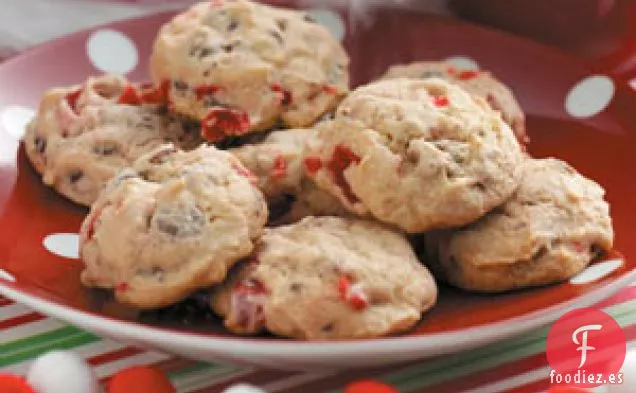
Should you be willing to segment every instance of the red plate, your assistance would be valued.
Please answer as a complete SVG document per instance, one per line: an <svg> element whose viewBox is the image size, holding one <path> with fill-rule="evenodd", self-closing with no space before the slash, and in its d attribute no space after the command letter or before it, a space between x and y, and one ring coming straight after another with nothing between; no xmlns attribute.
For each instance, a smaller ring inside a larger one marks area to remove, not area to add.
<svg viewBox="0 0 636 393"><path fill-rule="evenodd" d="M133 80L147 80L147 60L156 30L171 16L167 14L118 23L63 38L37 48L0 66L0 293L49 314L105 336L204 360L229 360L291 368L376 365L458 351L502 339L551 322L568 309L590 305L605 298L635 279L636 243L636 223L630 209L636 197L635 164L631 154L636 146L636 96L626 82L610 75L596 75L594 68L549 48L502 33L432 16L395 10L370 13L378 28L345 23L345 44L351 55L354 84L359 84L378 76L392 63L426 59L453 59L464 64L475 64L492 71L514 89L528 116L528 128L532 141L529 151L536 156L556 156L568 161L607 189L617 235L616 246L625 258L613 254L608 261L598 262L570 283L496 296L474 295L443 287L439 304L412 333L400 337L332 343L302 343L268 337L240 338L227 333L215 319L199 324L195 333L182 326L149 325L148 321L166 322L165 313L140 320L138 316L81 287L78 278L82 262L52 253L46 247L66 256L76 255L75 236L48 236L53 234L76 233L86 211L43 186L26 159L18 141L25 120L37 104L43 91L52 86L74 84L105 69L128 73ZM332 22L352 21L345 15L341 18L332 16ZM318 19L329 20L323 11Z"/></svg>

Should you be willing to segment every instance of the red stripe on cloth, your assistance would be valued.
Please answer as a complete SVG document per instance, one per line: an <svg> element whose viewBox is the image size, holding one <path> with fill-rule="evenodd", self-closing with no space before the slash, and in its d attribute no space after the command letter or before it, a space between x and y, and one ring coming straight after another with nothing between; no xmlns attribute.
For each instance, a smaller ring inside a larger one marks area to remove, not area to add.
<svg viewBox="0 0 636 393"><path fill-rule="evenodd" d="M14 302L8 299L0 297L0 307L7 306L14 304Z"/></svg>
<svg viewBox="0 0 636 393"><path fill-rule="evenodd" d="M116 361L121 359L139 354L146 351L131 347L127 347L122 349L115 351L102 354L92 357L88 359L88 363L95 366Z"/></svg>
<svg viewBox="0 0 636 393"><path fill-rule="evenodd" d="M596 308L606 308L612 305L623 303L636 299L636 286L630 286L623 289L613 296L599 303L594 306Z"/></svg>
<svg viewBox="0 0 636 393"><path fill-rule="evenodd" d="M162 372L167 374L169 373L176 372L180 371L197 363L199 363L195 361L177 358L173 358L154 364L153 366Z"/></svg>
<svg viewBox="0 0 636 393"><path fill-rule="evenodd" d="M0 330L15 327L20 325L42 320L46 318L42 315L33 312L16 317L5 320L0 322Z"/></svg>
<svg viewBox="0 0 636 393"><path fill-rule="evenodd" d="M270 370L258 370L246 375L241 375L227 380L219 384L191 392L192 393L220 393L229 387L235 384L242 383L253 384L251 385L261 386L265 384L285 379L297 374L289 372ZM317 390L312 387L311 391L317 391ZM284 393L288 393L286 389Z"/></svg>

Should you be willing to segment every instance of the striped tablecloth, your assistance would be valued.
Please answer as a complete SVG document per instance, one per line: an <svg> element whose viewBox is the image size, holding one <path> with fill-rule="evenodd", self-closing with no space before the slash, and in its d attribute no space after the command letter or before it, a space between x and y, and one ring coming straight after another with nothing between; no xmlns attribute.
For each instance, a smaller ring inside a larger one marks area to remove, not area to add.
<svg viewBox="0 0 636 393"><path fill-rule="evenodd" d="M545 357L545 342L549 326L518 338L463 353L396 367L367 371L304 373L293 373L182 360L160 353L141 350L100 338L59 321L41 315L24 306L0 297L0 372L23 374L28 370L31 361L40 354L56 349L72 350L86 358L95 369L98 376L104 380L118 370L132 365L153 364L167 373L179 392L216 393L235 383L243 382L259 386L269 392L300 393L337 393L349 382L363 378L375 378L396 386L402 392L469 393L530 393L545 392L548 386L549 369ZM636 285L624 289L612 298L597 305L617 320L624 330L630 348L636 348Z"/></svg>

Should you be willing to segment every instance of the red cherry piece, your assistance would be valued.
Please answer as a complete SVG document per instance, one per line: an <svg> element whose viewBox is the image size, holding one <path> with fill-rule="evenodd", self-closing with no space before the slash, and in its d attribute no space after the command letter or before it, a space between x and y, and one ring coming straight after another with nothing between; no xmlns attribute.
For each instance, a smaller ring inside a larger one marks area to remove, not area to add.
<svg viewBox="0 0 636 393"><path fill-rule="evenodd" d="M433 98L433 100L434 104L438 107L444 107L449 105L449 99L445 96L437 96Z"/></svg>
<svg viewBox="0 0 636 393"><path fill-rule="evenodd" d="M322 89L325 93L335 95L339 94L338 93L338 91L336 87L332 85L327 84L322 87Z"/></svg>
<svg viewBox="0 0 636 393"><path fill-rule="evenodd" d="M109 393L176 393L176 390L167 377L162 373L156 369L148 366L136 366L121 371L115 374L110 380L107 391Z"/></svg>
<svg viewBox="0 0 636 393"><path fill-rule="evenodd" d="M582 253L586 251L586 248L582 243L578 242L574 242L573 244L574 248L577 253Z"/></svg>
<svg viewBox="0 0 636 393"><path fill-rule="evenodd" d="M590 391L589 390L575 387L565 386L552 386L548 392L549 393L590 393Z"/></svg>
<svg viewBox="0 0 636 393"><path fill-rule="evenodd" d="M452 75L454 75L456 73L456 69L453 67L448 67L446 70L447 74Z"/></svg>
<svg viewBox="0 0 636 393"><path fill-rule="evenodd" d="M217 85L202 85L195 88L195 95L197 100L199 100L199 101L208 96L209 96L213 95L224 89L221 86Z"/></svg>
<svg viewBox="0 0 636 393"><path fill-rule="evenodd" d="M129 287L128 283L124 282L123 282L116 285L115 290L118 292L124 292L128 290L129 288Z"/></svg>
<svg viewBox="0 0 636 393"><path fill-rule="evenodd" d="M350 186L344 176L344 171L353 164L359 164L361 160L350 148L342 145L337 145L333 152L331 161L326 165L334 177L334 181L341 189L346 198L352 203L358 202L359 200L357 196L353 192Z"/></svg>
<svg viewBox="0 0 636 393"><path fill-rule="evenodd" d="M5 393L36 393L34 389L28 384L26 380L22 377L10 374L0 374L0 392Z"/></svg>
<svg viewBox="0 0 636 393"><path fill-rule="evenodd" d="M348 302L352 308L359 311L363 310L367 308L369 304L368 300L364 293L360 292L351 292L349 297Z"/></svg>
<svg viewBox="0 0 636 393"><path fill-rule="evenodd" d="M308 157L304 159L304 163L305 167L309 174L313 175L314 174L323 167L323 163L319 157Z"/></svg>
<svg viewBox="0 0 636 393"><path fill-rule="evenodd" d="M167 104L169 100L169 94L171 82L165 79L160 86L155 86L151 84L142 84L140 88L141 88L141 98L142 102L150 104Z"/></svg>
<svg viewBox="0 0 636 393"><path fill-rule="evenodd" d="M238 109L218 107L214 107L209 110L202 122L202 135L205 140L212 142L217 142L222 140L227 136L239 136L249 132L249 117L246 112Z"/></svg>
<svg viewBox="0 0 636 393"><path fill-rule="evenodd" d="M68 105L72 110L75 113L77 113L77 102L83 90L79 89L77 90L67 94L65 98L66 101Z"/></svg>
<svg viewBox="0 0 636 393"><path fill-rule="evenodd" d="M474 78L478 76L479 74L479 72L478 71L470 70L466 70L458 73L456 77L461 80L469 80Z"/></svg>
<svg viewBox="0 0 636 393"><path fill-rule="evenodd" d="M350 290L351 284L349 278L344 275L339 278L338 285L338 290L340 297L341 300L347 300Z"/></svg>
<svg viewBox="0 0 636 393"><path fill-rule="evenodd" d="M399 393L399 391L393 387L375 380L361 380L350 383L346 386L343 393Z"/></svg>
<svg viewBox="0 0 636 393"><path fill-rule="evenodd" d="M368 300L366 296L360 289L356 287L351 285L350 279L345 275L341 275L338 281L338 290L340 299L346 302L354 309L359 311L365 309L368 305Z"/></svg>
<svg viewBox="0 0 636 393"><path fill-rule="evenodd" d="M274 162L274 166L271 173L271 177L275 179L279 179L285 177L285 176L287 172L287 163L284 157L280 156L277 156Z"/></svg>
<svg viewBox="0 0 636 393"><path fill-rule="evenodd" d="M246 279L236 284L233 290L231 302L233 309L231 313L233 322L235 324L250 332L259 331L266 322L266 318L264 306L265 298L268 292L262 282L254 279Z"/></svg>
<svg viewBox="0 0 636 393"><path fill-rule="evenodd" d="M292 93L287 89L282 86L282 85L278 83L275 83L271 85L271 87L272 91L276 92L280 103L281 105L286 106L291 105L293 101Z"/></svg>
<svg viewBox="0 0 636 393"><path fill-rule="evenodd" d="M127 84L124 89L118 100L118 104L121 104L137 106L141 104L142 100L136 88L132 84Z"/></svg>

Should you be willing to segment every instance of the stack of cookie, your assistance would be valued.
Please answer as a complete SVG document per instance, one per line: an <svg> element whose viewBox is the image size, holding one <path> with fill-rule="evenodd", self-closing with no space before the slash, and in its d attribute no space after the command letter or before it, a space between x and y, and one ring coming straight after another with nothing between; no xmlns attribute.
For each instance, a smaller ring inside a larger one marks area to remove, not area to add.
<svg viewBox="0 0 636 393"><path fill-rule="evenodd" d="M458 70L440 61L394 66L381 79L349 92L348 57L341 45L305 13L257 4L244 0L220 0L198 4L176 17L159 31L151 61L152 86L132 84L117 76L91 78L84 85L47 92L25 137L26 152L46 183L74 201L92 207L81 229L82 282L87 286L111 289L117 301L145 310L176 304L196 291L210 290L210 307L223 318L228 329L239 334L271 333L302 339L367 338L402 332L412 328L438 299L435 278L469 291L494 292L553 283L569 278L612 247L613 231L603 189L558 159L531 159L521 146L527 142L524 115L510 90L487 72ZM424 261L419 261L406 236L425 239ZM232 141L230 150L219 149Z"/></svg>

